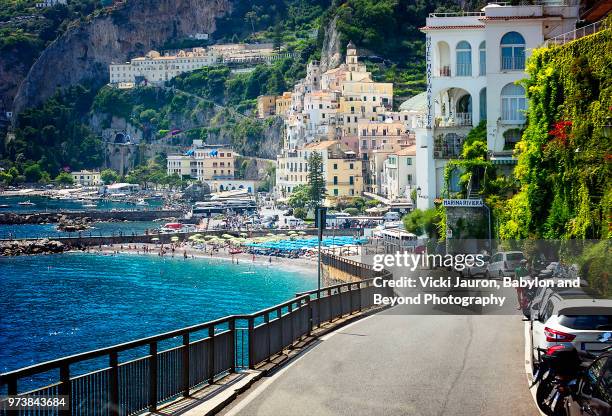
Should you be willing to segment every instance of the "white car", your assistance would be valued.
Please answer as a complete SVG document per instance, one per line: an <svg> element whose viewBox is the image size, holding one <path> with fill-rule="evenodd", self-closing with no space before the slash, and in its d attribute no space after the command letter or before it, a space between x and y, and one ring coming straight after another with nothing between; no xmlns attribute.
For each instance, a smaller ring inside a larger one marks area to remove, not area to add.
<svg viewBox="0 0 612 416"><path fill-rule="evenodd" d="M487 272L487 264L491 257L487 255L483 255L484 264L481 266L476 265L466 266L460 273L462 277L467 277L469 278L477 276L486 276Z"/></svg>
<svg viewBox="0 0 612 416"><path fill-rule="evenodd" d="M497 252L491 257L487 266L486 276L489 278L494 278L498 277L501 278L505 276L514 276L516 268L520 266L521 262L525 258L522 252L518 251L509 251L507 252Z"/></svg>
<svg viewBox="0 0 612 416"><path fill-rule="evenodd" d="M562 297L560 293L553 293L545 302L544 306L537 311L537 316L532 316L531 333L534 363L538 361L539 356L538 349L546 349L555 345L573 346L576 350L597 353L604 350L612 345L612 299L595 299L587 297L578 298L574 297L567 299Z"/></svg>

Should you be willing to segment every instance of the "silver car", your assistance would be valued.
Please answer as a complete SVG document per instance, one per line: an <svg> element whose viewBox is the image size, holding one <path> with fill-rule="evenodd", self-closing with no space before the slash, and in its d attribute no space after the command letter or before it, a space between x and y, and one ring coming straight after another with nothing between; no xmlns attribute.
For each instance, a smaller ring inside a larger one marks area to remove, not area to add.
<svg viewBox="0 0 612 416"><path fill-rule="evenodd" d="M489 278L501 278L505 276L514 276L516 268L520 266L521 262L525 258L522 252L518 251L509 251L505 252L499 252L494 254L491 258L487 266L486 276Z"/></svg>

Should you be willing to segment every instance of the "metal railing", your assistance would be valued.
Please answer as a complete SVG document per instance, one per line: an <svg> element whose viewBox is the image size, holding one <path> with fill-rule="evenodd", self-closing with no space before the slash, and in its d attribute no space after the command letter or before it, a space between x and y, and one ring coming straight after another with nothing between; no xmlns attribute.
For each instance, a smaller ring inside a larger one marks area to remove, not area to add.
<svg viewBox="0 0 612 416"><path fill-rule="evenodd" d="M456 66L456 76L472 76L472 67L471 63L457 63Z"/></svg>
<svg viewBox="0 0 612 416"><path fill-rule="evenodd" d="M388 292L392 289L375 286L373 282L376 275L388 280L392 276L388 271L376 272L369 266L322 252L323 263L344 271L364 280L336 285L298 294L294 298L275 306L247 315L233 315L166 333L42 363L8 372L0 375L0 395L68 396L70 409L63 411L63 415L92 415L127 416L146 410L155 411L160 404L181 396L189 396L190 390L213 382L216 378L248 368L254 368L310 334L313 327L373 307L373 294L377 291ZM20 379L30 383L36 379L40 387L20 389ZM36 414L47 415L59 414L57 409L40 410ZM10 414L0 404L0 416ZM91 368L91 360L97 361L96 369ZM15 414L31 414L27 410Z"/></svg>
<svg viewBox="0 0 612 416"><path fill-rule="evenodd" d="M552 45L562 45L568 42L576 40L588 35L591 35L596 33L603 29L604 29L604 20L601 20L585 26L549 39L544 42L544 46L548 47Z"/></svg>
<svg viewBox="0 0 612 416"><path fill-rule="evenodd" d="M428 17L430 18L445 17L453 17L474 16L485 16L485 12L473 12L463 11L460 11L456 12L436 12L430 13Z"/></svg>
<svg viewBox="0 0 612 416"><path fill-rule="evenodd" d="M434 121L437 127L459 127L472 126L473 122L472 121L472 113L455 113L452 117L444 118L438 118Z"/></svg>
<svg viewBox="0 0 612 416"><path fill-rule="evenodd" d="M504 71L525 70L525 56L506 56L501 58L501 70Z"/></svg>

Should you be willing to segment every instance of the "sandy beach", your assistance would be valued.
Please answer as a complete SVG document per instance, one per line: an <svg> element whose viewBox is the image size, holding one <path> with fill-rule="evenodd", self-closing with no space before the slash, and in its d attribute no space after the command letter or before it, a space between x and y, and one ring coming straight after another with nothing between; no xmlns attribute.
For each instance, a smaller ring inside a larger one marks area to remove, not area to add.
<svg viewBox="0 0 612 416"><path fill-rule="evenodd" d="M254 264L265 267L279 267L287 270L296 271L306 274L316 274L316 258L287 258L272 256L253 255L246 253L230 254L228 247L222 247L211 254L211 250L205 250L197 249L185 244L176 245L173 253L172 246L167 244L163 246L164 254L160 255L162 248L161 244L116 244L114 245L104 245L100 247L90 247L86 251L92 253L99 253L105 255L110 255L121 254L159 256L171 259L181 259L188 261L191 259L204 259L222 261L226 262L229 261L239 264Z"/></svg>

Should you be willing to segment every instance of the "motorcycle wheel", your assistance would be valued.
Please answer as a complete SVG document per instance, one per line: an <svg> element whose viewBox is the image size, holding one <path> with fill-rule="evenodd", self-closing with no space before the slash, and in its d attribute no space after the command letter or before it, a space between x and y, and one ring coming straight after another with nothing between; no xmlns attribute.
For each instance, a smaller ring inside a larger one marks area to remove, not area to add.
<svg viewBox="0 0 612 416"><path fill-rule="evenodd" d="M555 385L550 380L546 379L540 382L537 388L536 395L536 401L539 408L546 416L568 416L564 406L565 398L559 398L552 408L554 398L556 391Z"/></svg>

